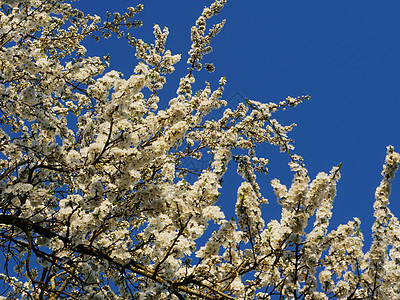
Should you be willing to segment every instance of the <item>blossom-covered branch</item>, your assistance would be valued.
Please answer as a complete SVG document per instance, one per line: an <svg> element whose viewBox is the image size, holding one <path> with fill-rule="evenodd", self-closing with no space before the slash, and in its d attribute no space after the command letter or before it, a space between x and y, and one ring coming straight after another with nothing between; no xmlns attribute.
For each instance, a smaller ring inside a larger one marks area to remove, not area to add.
<svg viewBox="0 0 400 300"><path fill-rule="evenodd" d="M266 103L247 99L235 107L226 108L220 118L208 118L210 112L228 104L222 97L227 80L224 76L216 83L198 83L195 78L200 70L214 71L214 64L203 61L212 50L212 41L223 28L225 20L209 25L226 4L226 0L217 0L203 10L191 29L191 47L188 51L187 69L174 89L176 93L164 110L158 107L160 96L181 57L167 49L168 28L153 27L155 42L149 43L133 36L134 29L143 24L135 18L144 6L129 7L126 13L108 13L104 22L100 17L87 15L61 0L1 1L0 17L0 250L4 267L0 272L0 299L351 299L395 299L399 297L400 224L388 207L391 184L399 164L399 154L389 145L383 172L383 180L376 192L372 245L367 253L363 253L363 238L357 217L332 231L329 226L341 165L333 167L329 174L321 172L312 181L302 157L294 152L294 144L289 135L295 124L284 126L273 116L277 111L296 107L310 96L289 97L278 103ZM261 214L269 202L261 193L268 171L268 157L261 156L258 145L272 144L287 155L294 176L289 188L276 179L269 180L282 211L279 218L267 221ZM103 39L114 35L125 38L136 51L137 64L127 78L110 68L108 57L89 56L81 43L85 38ZM224 175L232 170L242 177L235 200L235 217L228 219L218 203ZM206 160L206 167L199 170L188 166L184 161Z"/></svg>

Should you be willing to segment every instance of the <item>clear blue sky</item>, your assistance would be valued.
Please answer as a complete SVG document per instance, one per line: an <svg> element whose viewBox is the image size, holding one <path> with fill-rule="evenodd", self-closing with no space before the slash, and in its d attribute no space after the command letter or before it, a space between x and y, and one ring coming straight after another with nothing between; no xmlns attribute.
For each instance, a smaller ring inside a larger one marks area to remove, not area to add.
<svg viewBox="0 0 400 300"><path fill-rule="evenodd" d="M303 156L312 178L320 171L328 172L332 166L342 162L342 178L339 183L331 229L357 215L362 221L362 228L367 244L370 239L375 188L379 185L387 145L391 144L400 152L400 101L400 40L398 36L400 29L400 2L396 0L374 1L370 0L356 1L238 1L228 0L228 4L212 22L225 18L227 22L223 30L214 40L212 53L205 57L204 62L213 61L217 70L211 76L204 71L197 75L199 89L207 79L215 88L219 77L226 76L228 83L224 98L237 100L237 92L250 99L264 101L279 101L291 96L310 94L311 100L294 109L276 115L283 124L298 123L291 136L295 139L296 153ZM144 22L144 27L131 31L132 35L144 38L148 42L153 42L152 27L154 23L168 27L170 32L167 48L174 53L181 53L183 58L175 75L168 79L161 105L165 105L175 94L178 79L185 74L187 52L190 46L190 29L204 6L212 1L169 1L153 0L143 2L145 9L137 17ZM110 53L112 67L129 77L136 63L133 50L125 45L124 40L111 39L100 44L86 43L89 55L105 55ZM270 160L270 174L263 179L265 192L271 204L263 209L266 219L277 218L276 201L271 192L269 181L276 177L287 183L291 181L291 174L287 166L288 158L277 149L268 147L266 155ZM131 0L81 0L74 4L86 12L104 17L106 10L123 12L127 6L134 6L139 2ZM236 189L239 181L236 175L228 174L225 180L221 204L229 217L234 206ZM400 173L394 182L390 208L400 218Z"/></svg>

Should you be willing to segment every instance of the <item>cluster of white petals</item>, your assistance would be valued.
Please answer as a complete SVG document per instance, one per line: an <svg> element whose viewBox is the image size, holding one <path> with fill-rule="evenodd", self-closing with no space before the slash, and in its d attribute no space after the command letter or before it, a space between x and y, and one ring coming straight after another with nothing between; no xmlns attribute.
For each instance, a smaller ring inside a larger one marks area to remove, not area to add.
<svg viewBox="0 0 400 300"><path fill-rule="evenodd" d="M400 223L388 207L392 180L399 165L400 155L389 145L382 174L384 178L375 193L373 239L370 249L365 253L359 218L331 230L329 226L341 165L332 168L329 174L321 172L311 181L301 155L293 154L294 146L289 134L296 124L283 126L273 117L275 112L295 107L310 97L288 98L277 103L265 103L247 99L236 107L227 108L219 119L206 118L211 111L227 104L222 98L226 79L222 78L214 87L207 82L199 90L194 75L202 69L212 72L215 68L212 63L202 63L204 57L212 51L211 40L222 30L225 19L207 29L207 22L221 11L227 0L217 0L204 9L192 28L187 73L182 76L174 98L166 100L167 108L159 109L159 90L163 89L181 56L165 49L169 30L154 24L155 43L149 44L123 31L141 26L141 22L134 19L144 6L129 7L126 13L108 14L105 22L97 16L87 15L61 0L0 0L0 253L4 268L0 269L1 299L311 299L400 299ZM261 193L268 170L268 158L257 155L260 144L274 145L287 155L294 178L289 188L276 179L270 181L281 209L280 218L265 221L262 211L270 203ZM137 64L127 78L117 71L109 70L108 58L89 57L81 43L86 38L103 39L113 35L126 38L136 51ZM237 189L234 217L227 219L219 199L225 175L232 168L243 178ZM204 168L196 169L196 162L201 159L206 163Z"/></svg>

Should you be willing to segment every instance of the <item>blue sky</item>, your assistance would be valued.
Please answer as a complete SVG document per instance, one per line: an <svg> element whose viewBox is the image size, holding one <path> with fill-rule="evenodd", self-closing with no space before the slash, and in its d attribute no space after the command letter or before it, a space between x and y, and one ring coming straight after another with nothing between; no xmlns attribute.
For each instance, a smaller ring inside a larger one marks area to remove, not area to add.
<svg viewBox="0 0 400 300"><path fill-rule="evenodd" d="M284 124L298 123L291 135L295 140L296 153L303 156L312 178L320 171L328 172L332 166L342 162L342 178L339 183L331 229L357 216L361 219L363 232L367 245L370 240L375 189L379 184L387 145L391 144L400 152L400 120L399 116L400 74L400 41L398 34L400 27L400 2L396 0L376 1L315 1L231 1L212 22L228 19L224 29L213 41L214 50L203 62L214 62L217 71L210 75L204 71L196 74L199 89L207 79L215 88L219 77L226 76L228 83L225 93L225 99L235 102L241 96L260 101L280 101L288 96L311 95L311 100L292 110L279 113L276 118ZM145 10L136 17L144 22L143 28L132 30L131 34L152 43L152 27L154 23L168 27L170 32L166 47L174 53L181 53L183 58L175 74L169 78L162 94L161 106L166 105L175 94L178 81L185 73L187 54L190 44L190 29L204 6L212 1L179 0L175 1L148 0L143 2ZM87 42L88 55L111 55L111 66L129 77L136 63L134 52L123 40L111 39L101 43ZM269 181L276 177L289 184L291 180L291 174L287 165L288 157L280 153L278 148L263 148L266 157L270 159L270 174L262 179L263 189L272 204L263 210L266 219L279 218L276 201L271 192ZM123 12L127 6L134 6L139 2L131 0L106 1L82 0L73 4L86 12L104 17L107 10ZM232 172L225 177L221 205L228 215L232 214L239 178ZM400 174L394 181L390 207L395 214L400 216Z"/></svg>

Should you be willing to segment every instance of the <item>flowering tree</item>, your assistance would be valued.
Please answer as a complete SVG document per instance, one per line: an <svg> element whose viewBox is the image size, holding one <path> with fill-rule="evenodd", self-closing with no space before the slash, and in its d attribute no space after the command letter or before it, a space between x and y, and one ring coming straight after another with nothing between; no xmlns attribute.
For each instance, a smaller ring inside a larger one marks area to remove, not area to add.
<svg viewBox="0 0 400 300"><path fill-rule="evenodd" d="M188 71L181 79L174 98L164 110L158 108L158 93L181 56L164 49L169 29L154 25L155 43L149 44L124 32L125 28L136 28L142 24L133 19L143 7L139 5L123 14L109 15L103 23L98 16L87 15L60 0L2 0L0 15L0 122L2 126L0 130L0 247L4 263L1 271L2 299L305 299L397 299L400 294L400 224L388 208L391 181L399 163L399 154L389 145L382 174L383 179L376 192L372 245L367 253L362 252L363 238L356 218L332 231L327 231L341 165L334 167L329 174L320 173L311 181L301 157L293 153L294 148L288 134L295 125L283 126L272 116L276 111L294 107L310 97L287 98L279 103L264 103L248 100L233 109L226 109L218 120L206 119L210 111L226 104L221 98L226 81L223 77L214 91L207 82L202 90L192 92L196 71L214 69L212 64L201 62L204 55L211 51L210 41L223 27L224 21L206 30L206 22L220 11L227 1L217 0L204 10L191 30L192 47L189 52ZM290 159L293 181L289 190L276 179L270 182L282 209L281 218L267 222L261 217L261 207L269 203L261 194L256 175L267 172L267 159L256 155L257 145L266 143L278 146ZM113 34L123 37L136 49L137 65L128 80L115 71L104 73L108 65L108 58L89 57L81 43L85 38L106 38ZM228 168L236 168L243 180L237 192L236 217L228 221L217 204L223 176ZM184 166L183 160L202 158L210 160L206 168L198 171ZM219 227L206 242L201 239L212 221ZM194 175L195 180L188 180L188 174Z"/></svg>

